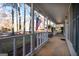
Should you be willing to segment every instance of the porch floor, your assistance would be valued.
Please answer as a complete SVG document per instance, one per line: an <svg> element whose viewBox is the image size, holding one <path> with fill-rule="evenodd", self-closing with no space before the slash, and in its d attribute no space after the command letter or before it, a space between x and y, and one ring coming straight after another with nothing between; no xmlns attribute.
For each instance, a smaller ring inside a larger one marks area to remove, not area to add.
<svg viewBox="0 0 79 59"><path fill-rule="evenodd" d="M70 54L68 48L66 44L66 41L62 39L62 40L60 39L65 37L64 36L60 34L55 36L54 36L50 38L49 39L48 43L39 50L35 55L36 56L70 56Z"/></svg>

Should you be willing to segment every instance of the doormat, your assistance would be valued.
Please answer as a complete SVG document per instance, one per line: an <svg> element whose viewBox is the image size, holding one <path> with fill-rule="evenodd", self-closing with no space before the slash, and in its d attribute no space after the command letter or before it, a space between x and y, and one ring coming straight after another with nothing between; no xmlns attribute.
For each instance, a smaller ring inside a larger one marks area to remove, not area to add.
<svg viewBox="0 0 79 59"><path fill-rule="evenodd" d="M63 41L65 41L65 39L63 38L60 39Z"/></svg>

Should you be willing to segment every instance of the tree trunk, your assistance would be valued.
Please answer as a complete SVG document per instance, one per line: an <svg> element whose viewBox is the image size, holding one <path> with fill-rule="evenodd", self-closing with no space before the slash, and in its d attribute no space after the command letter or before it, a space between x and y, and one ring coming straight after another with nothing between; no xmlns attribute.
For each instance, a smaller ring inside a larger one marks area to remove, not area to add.
<svg viewBox="0 0 79 59"><path fill-rule="evenodd" d="M21 30L21 20L20 9L20 4L18 4L18 11L19 23L19 30Z"/></svg>
<svg viewBox="0 0 79 59"><path fill-rule="evenodd" d="M12 35L14 35L14 4L12 4Z"/></svg>
<svg viewBox="0 0 79 59"><path fill-rule="evenodd" d="M26 4L24 4L24 35L25 33L25 29L26 17Z"/></svg>

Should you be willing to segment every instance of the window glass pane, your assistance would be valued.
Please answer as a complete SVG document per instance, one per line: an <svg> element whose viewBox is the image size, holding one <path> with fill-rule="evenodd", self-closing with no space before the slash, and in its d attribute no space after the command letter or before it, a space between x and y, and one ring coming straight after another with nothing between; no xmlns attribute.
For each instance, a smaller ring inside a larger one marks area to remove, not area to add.
<svg viewBox="0 0 79 59"><path fill-rule="evenodd" d="M17 7L18 9L17 4L18 3L14 4L14 31L15 33L19 30L17 29L18 25L17 27L18 22L17 24L18 20L18 13L17 15L18 12Z"/></svg>
<svg viewBox="0 0 79 59"><path fill-rule="evenodd" d="M21 20L22 21L18 20L22 23L20 24L21 26L21 30L20 28L21 34L22 34L24 30L24 4L20 4L20 14L21 18L20 16Z"/></svg>
<svg viewBox="0 0 79 59"><path fill-rule="evenodd" d="M37 29L35 30L38 32L44 32L44 16L38 12L36 11L34 11L34 17L35 21L33 22L36 22L34 25L36 24L37 25L33 27Z"/></svg>
<svg viewBox="0 0 79 59"><path fill-rule="evenodd" d="M25 29L26 33L30 33L29 32L31 28L29 27L31 26L30 21L30 6L26 4L26 18Z"/></svg>
<svg viewBox="0 0 79 59"><path fill-rule="evenodd" d="M18 4L14 4L16 5L14 11L14 30L16 34L23 34L24 28L24 4L22 3L20 4L16 3Z"/></svg>
<svg viewBox="0 0 79 59"><path fill-rule="evenodd" d="M0 4L0 36L8 36L12 31L12 4L5 3L7 4ZM7 34L6 35L6 33L7 33Z"/></svg>

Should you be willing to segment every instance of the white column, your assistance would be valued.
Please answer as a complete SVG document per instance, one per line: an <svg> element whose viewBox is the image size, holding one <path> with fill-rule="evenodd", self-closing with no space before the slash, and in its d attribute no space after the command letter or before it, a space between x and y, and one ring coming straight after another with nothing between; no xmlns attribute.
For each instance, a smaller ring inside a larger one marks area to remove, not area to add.
<svg viewBox="0 0 79 59"><path fill-rule="evenodd" d="M68 23L67 22L69 21L65 20L65 38L68 39Z"/></svg>
<svg viewBox="0 0 79 59"><path fill-rule="evenodd" d="M31 38L31 52L33 56L33 54L32 51L33 53L35 43L34 38L34 12L33 7L33 3L31 3L31 35L32 33Z"/></svg>

